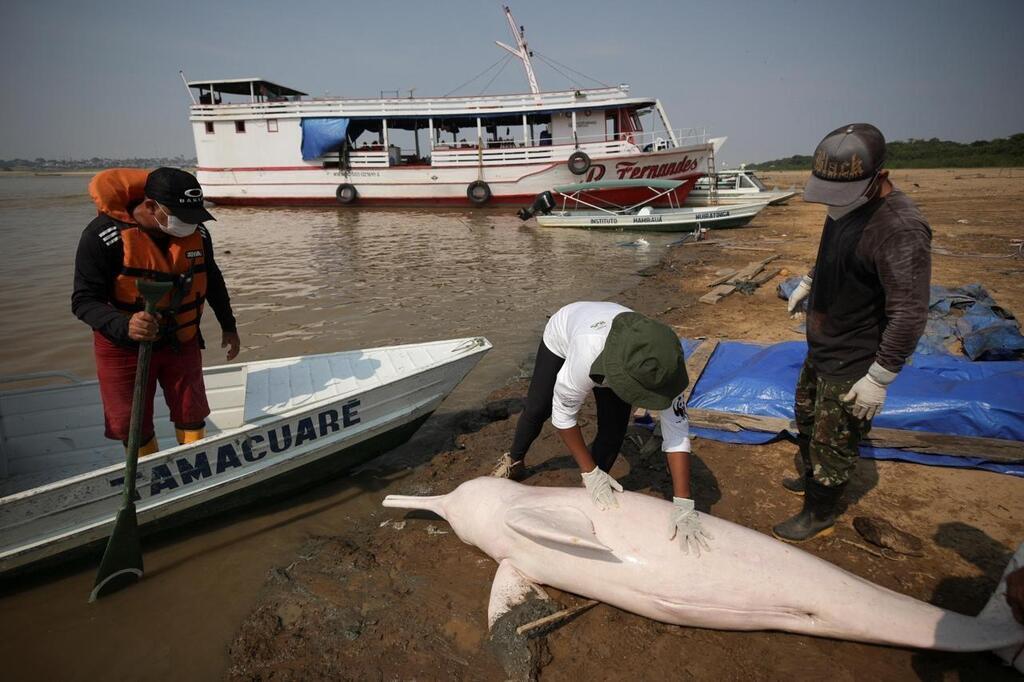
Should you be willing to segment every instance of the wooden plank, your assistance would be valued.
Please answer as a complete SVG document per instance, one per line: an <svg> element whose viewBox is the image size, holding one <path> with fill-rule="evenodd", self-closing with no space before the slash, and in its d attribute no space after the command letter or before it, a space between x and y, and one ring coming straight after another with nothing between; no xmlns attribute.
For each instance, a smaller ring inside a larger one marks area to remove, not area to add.
<svg viewBox="0 0 1024 682"><path fill-rule="evenodd" d="M771 248L759 247L748 246L732 245L722 245L722 248L728 250L752 251L765 252L771 252L775 250Z"/></svg>
<svg viewBox="0 0 1024 682"><path fill-rule="evenodd" d="M707 285L709 287L714 287L725 283L739 272L736 270L730 270L727 274L715 280Z"/></svg>
<svg viewBox="0 0 1024 682"><path fill-rule="evenodd" d="M863 443L873 447L899 449L930 454L939 454L962 457L974 457L996 462L1015 462L1024 461L1024 442L1004 439L954 435L931 432L878 428L873 428ZM776 433L787 429L795 434L797 430L794 422L783 418L740 414L701 409L687 409L691 425L734 432L748 430Z"/></svg>
<svg viewBox="0 0 1024 682"><path fill-rule="evenodd" d="M735 286L730 284L723 284L718 286L699 298L699 302L710 304L715 304L722 298L730 294L735 290Z"/></svg>
<svg viewBox="0 0 1024 682"><path fill-rule="evenodd" d="M781 268L777 268L773 270L767 271L767 274L763 274L751 280L758 287L762 285L777 276L781 272Z"/></svg>
<svg viewBox="0 0 1024 682"><path fill-rule="evenodd" d="M731 294L735 289L737 284L749 281L755 276L761 272L767 264L779 258L780 254L773 254L773 255L760 261L748 263L748 265L727 280L727 283L718 285L714 289L698 299L700 302L713 305L723 298Z"/></svg>
<svg viewBox="0 0 1024 682"><path fill-rule="evenodd" d="M695 386L699 380L711 357L719 343L719 339L706 339L692 352L686 362L687 375L689 379L689 383L683 394L683 404L686 404Z"/></svg>

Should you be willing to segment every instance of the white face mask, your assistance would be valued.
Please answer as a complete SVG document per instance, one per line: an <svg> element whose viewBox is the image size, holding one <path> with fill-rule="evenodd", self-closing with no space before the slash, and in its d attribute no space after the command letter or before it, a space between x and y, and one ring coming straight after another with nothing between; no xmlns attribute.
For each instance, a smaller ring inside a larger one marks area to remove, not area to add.
<svg viewBox="0 0 1024 682"><path fill-rule="evenodd" d="M197 229L197 225L186 223L173 215L163 211L167 219L167 225L160 222L158 217L157 222L160 229L171 236L180 238L189 236Z"/></svg>

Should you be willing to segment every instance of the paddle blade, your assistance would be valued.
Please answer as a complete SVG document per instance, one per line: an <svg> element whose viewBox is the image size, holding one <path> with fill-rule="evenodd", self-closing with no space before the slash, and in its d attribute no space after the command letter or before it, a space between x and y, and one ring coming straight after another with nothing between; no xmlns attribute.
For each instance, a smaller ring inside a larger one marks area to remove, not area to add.
<svg viewBox="0 0 1024 682"><path fill-rule="evenodd" d="M143 562L136 513L134 504L129 504L122 508L117 515L114 528L106 547L89 600L90 603L109 594L138 581L143 576Z"/></svg>

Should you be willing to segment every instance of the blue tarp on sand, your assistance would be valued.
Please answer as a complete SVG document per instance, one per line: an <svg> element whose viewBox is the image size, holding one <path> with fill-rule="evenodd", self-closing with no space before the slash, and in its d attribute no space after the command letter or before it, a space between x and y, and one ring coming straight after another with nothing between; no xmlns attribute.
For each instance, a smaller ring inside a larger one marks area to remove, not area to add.
<svg viewBox="0 0 1024 682"><path fill-rule="evenodd" d="M301 120L302 137L301 148L303 160L313 160L321 157L328 152L337 151L345 140L349 122L349 118L305 118Z"/></svg>
<svg viewBox="0 0 1024 682"><path fill-rule="evenodd" d="M891 387L882 413L874 421L874 426L907 430L919 430L957 435L1024 440L1024 361L973 362L961 357L916 353ZM751 343L720 342L691 394L688 407L718 411L793 419L794 388L806 353L806 342L796 341L765 346ZM997 463L981 459L919 453L861 446L861 456L879 459L895 459L942 466L976 468L1024 477L1024 463ZM697 436L725 442L760 444L776 439L779 434L751 431L730 432L694 427ZM696 348L699 342L685 339L682 346L687 357Z"/></svg>
<svg viewBox="0 0 1024 682"><path fill-rule="evenodd" d="M932 285L930 289L929 314L927 324L916 350L919 354L933 354L956 355L961 352L972 360L1012 360L1024 357L1024 339L1014 316L999 305L978 282L954 288ZM780 298L787 299L802 279L797 276L788 279L778 285L777 292ZM800 303L800 310L806 312L806 299Z"/></svg>

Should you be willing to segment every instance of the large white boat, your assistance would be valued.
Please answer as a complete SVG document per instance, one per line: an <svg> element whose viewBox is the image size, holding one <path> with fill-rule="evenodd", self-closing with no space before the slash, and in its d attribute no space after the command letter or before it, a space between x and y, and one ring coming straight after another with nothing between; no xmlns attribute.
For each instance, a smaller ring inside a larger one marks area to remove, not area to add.
<svg viewBox="0 0 1024 682"><path fill-rule="evenodd" d="M516 46L496 43L524 65L531 92L522 94L430 97L397 96L366 99L308 97L306 93L259 78L185 81L191 98L190 119L195 141L199 179L209 200L219 204L455 204L522 203L552 186L574 182L622 179L684 180L679 196L684 197L697 179L713 167L713 154L726 138L709 138L704 129L673 129L659 99L631 96L628 85L543 92L538 88L524 31L504 7ZM617 201L636 200L627 188Z"/></svg>

